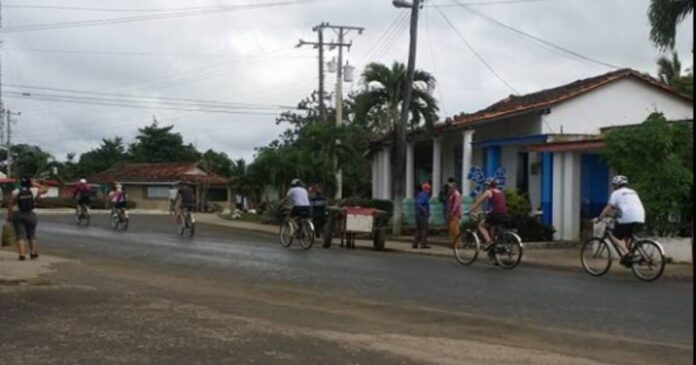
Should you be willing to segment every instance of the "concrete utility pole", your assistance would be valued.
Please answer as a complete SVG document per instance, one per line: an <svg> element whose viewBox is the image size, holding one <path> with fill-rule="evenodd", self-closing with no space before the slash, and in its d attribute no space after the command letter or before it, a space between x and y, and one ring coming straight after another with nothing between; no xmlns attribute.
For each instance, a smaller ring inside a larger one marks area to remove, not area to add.
<svg viewBox="0 0 696 365"><path fill-rule="evenodd" d="M330 25L326 21L316 26L312 30L318 33L318 42L308 42L301 39L296 47L301 47L307 45L313 46L315 48L319 50L319 99L320 119L322 122L326 122L325 91L324 85L325 83L325 75L324 48L329 47L334 48L343 45L339 43L326 43L324 40L324 29Z"/></svg>
<svg viewBox="0 0 696 365"><path fill-rule="evenodd" d="M406 183L410 184L414 183L410 181L405 181L406 158L407 148L407 130L414 78L416 57L419 10L423 0L414 0L412 4L403 0L394 0L393 5L398 8L411 8L410 37L409 53L406 78L404 88L404 95L399 122L396 127L397 136L396 145L396 156L394 178L394 223L393 230L395 235L400 235L402 230L403 208L404 192Z"/></svg>
<svg viewBox="0 0 696 365"><path fill-rule="evenodd" d="M11 153L12 141L11 142L12 132L12 122L11 118L14 114L14 116L20 116L22 112L14 113L9 110L4 111L6 115L7 133L7 139L6 143L7 155L7 178L11 178L12 172L12 165L13 161Z"/></svg>
<svg viewBox="0 0 696 365"><path fill-rule="evenodd" d="M345 36L351 31L357 31L359 35L364 31L364 27L344 26L336 26L326 25L327 28L333 29L337 32L339 48L338 55L337 75L336 94L336 125L339 126L343 125L343 79L344 75L343 54L343 48L346 47L351 48L352 42L346 45L345 44ZM343 178L342 170L338 168L338 161L336 156L334 156L333 164L336 175L336 181L337 187L335 197L338 200L343 198L343 191L342 187L343 183ZM340 140L335 142L340 145Z"/></svg>

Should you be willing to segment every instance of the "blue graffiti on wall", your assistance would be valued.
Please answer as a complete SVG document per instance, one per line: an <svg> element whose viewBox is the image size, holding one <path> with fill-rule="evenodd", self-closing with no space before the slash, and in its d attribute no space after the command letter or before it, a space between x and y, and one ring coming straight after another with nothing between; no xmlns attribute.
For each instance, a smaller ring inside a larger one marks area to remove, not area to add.
<svg viewBox="0 0 696 365"><path fill-rule="evenodd" d="M483 192L484 188L484 184L487 178L488 178L482 168L474 166L471 169L467 177L471 181L475 183L475 187L470 194L470 198L475 198ZM506 181L506 170L500 166L495 172L493 177L495 178L498 184L499 188L504 188Z"/></svg>

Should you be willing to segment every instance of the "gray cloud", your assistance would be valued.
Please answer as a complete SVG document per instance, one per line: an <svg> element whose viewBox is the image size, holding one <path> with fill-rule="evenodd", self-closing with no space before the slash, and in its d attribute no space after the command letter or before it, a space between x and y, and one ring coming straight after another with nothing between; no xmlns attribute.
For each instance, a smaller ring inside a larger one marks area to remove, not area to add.
<svg viewBox="0 0 696 365"><path fill-rule="evenodd" d="M5 83L141 95L164 98L191 98L235 102L294 105L316 87L316 51L308 47L293 49L299 38L315 40L311 27L323 21L335 24L363 26L368 28L363 35L351 34L354 45L346 59L361 69L368 61L367 55L399 13L388 0L335 0L318 4L255 10L125 24L35 32L3 34L3 79ZM61 159L67 152L80 152L98 145L101 138L119 135L129 140L156 115L163 124L171 124L201 150L212 148L224 151L234 158L252 158L254 147L264 145L276 137L284 128L275 124L275 116L209 114L166 110L156 107L141 109L43 102L6 98L7 107L23 112L16 129L15 141L40 144ZM502 22L592 58L654 74L657 53L648 39L649 28L646 16L649 0L557 0L544 2L485 6L477 8ZM609 71L606 67L564 57L534 44L460 8L448 7L442 10L472 45L505 80L520 92L529 92ZM443 98L443 117L464 111L472 112L512 93L472 55L435 9L430 6L423 11L419 36L418 67L434 73L439 82L436 96ZM130 14L4 9L4 26L119 17ZM128 0L119 2L119 7L165 8L244 3L239 1L201 1ZM381 62L406 61L408 37L404 29L395 41L377 49ZM693 27L689 18L680 28L678 49L685 65L692 66ZM153 53L157 56L27 52L28 49ZM60 5L96 6L93 1L69 0ZM328 74L327 90L333 89L335 75ZM361 86L356 82L346 88L355 91ZM35 4L57 4L46 0L35 0ZM450 0L437 0L435 4L446 5Z"/></svg>

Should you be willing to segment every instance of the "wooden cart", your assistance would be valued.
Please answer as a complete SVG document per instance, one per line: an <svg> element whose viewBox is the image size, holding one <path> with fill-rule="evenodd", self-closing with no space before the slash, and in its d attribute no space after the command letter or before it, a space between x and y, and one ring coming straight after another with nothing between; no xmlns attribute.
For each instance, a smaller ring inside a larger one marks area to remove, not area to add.
<svg viewBox="0 0 696 365"><path fill-rule="evenodd" d="M366 236L373 241L373 246L376 251L380 251L384 249L385 245L385 240L387 220L387 212L373 208L351 207L329 207L327 224L325 225L323 235L323 248L330 248L332 244L333 238L340 238L340 246L351 249L355 249L355 239L359 236Z"/></svg>

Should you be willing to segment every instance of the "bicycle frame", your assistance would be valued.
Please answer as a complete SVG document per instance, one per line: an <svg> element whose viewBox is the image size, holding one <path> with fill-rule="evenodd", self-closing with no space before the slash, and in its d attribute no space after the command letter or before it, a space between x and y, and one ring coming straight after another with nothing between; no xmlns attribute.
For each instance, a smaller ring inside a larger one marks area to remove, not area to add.
<svg viewBox="0 0 696 365"><path fill-rule="evenodd" d="M611 224L616 224L615 219L608 219L606 218L602 220L606 225L601 239L609 242L615 251L619 254L619 258L626 256L620 252L622 251L619 248L619 239L613 236L613 227L608 226ZM643 239L638 237L634 234L628 240L628 244L626 248L629 254L635 249L635 243ZM665 255L664 249L659 242L655 242L660 250L663 256Z"/></svg>

